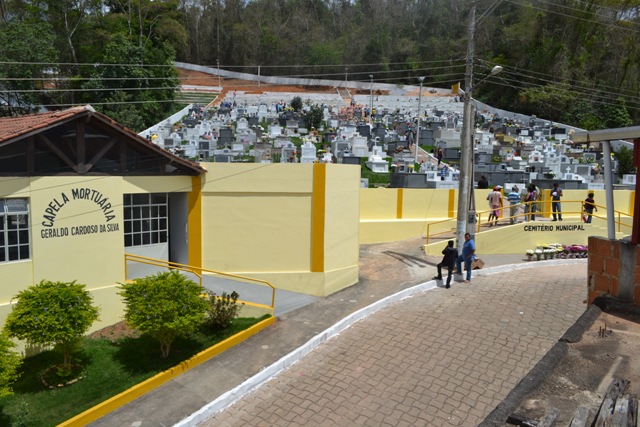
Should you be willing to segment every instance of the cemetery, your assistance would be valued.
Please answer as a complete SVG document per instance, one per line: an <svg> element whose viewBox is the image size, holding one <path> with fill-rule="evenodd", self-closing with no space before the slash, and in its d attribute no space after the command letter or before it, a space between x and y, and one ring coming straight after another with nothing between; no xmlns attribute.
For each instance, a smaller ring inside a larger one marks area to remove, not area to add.
<svg viewBox="0 0 640 427"><path fill-rule="evenodd" d="M234 93L208 105L190 105L179 119L173 117L139 134L172 153L189 160L219 163L329 163L361 165L363 187L417 188L457 188L463 103L457 95L437 93L424 96L422 107L418 112L419 97L404 95L377 95L349 94L351 102L346 102L339 90L335 94L289 93ZM570 140L575 129L533 117L502 115L487 108L476 112L474 135L473 183L484 175L491 185L519 184L521 188L534 181L542 188L550 188L553 182L560 182L565 189L603 189L604 185L602 149L597 145L575 144ZM635 185L635 174L614 181L623 189ZM321 123L317 126L310 125L312 111L321 112ZM444 157L440 166L435 156L438 147L443 149ZM613 175L617 170L617 161L613 160ZM414 144L419 137L417 152Z"/></svg>

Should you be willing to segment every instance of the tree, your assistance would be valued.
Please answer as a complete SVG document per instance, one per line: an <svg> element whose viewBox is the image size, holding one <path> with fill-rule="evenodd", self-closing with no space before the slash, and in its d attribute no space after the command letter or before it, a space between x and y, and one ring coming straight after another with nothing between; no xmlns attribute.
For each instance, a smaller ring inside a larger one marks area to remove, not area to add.
<svg viewBox="0 0 640 427"><path fill-rule="evenodd" d="M618 163L617 173L620 178L626 174L631 174L635 173L635 167L633 163L633 150L630 149L624 146L620 146L620 148L616 151L614 155Z"/></svg>
<svg viewBox="0 0 640 427"><path fill-rule="evenodd" d="M65 367L71 367L71 353L78 345L82 337L99 316L99 309L92 305L92 298L84 286L75 282L55 282L45 280L22 291L16 297L17 301L6 320L4 329L10 337L24 340L30 345L41 345L48 346L53 345L56 350L61 351Z"/></svg>
<svg viewBox="0 0 640 427"><path fill-rule="evenodd" d="M159 47L148 45L141 47L132 43L124 33L114 35L104 48L100 62L92 73L91 78L83 84L82 88L86 90L84 100L95 103L96 109L134 131L139 131L163 119L168 111L178 85L177 72L171 64L175 52L168 43Z"/></svg>
<svg viewBox="0 0 640 427"><path fill-rule="evenodd" d="M324 118L324 114L323 109L318 106L314 105L310 109L304 117L305 123L308 129L318 129L322 124Z"/></svg>
<svg viewBox="0 0 640 427"><path fill-rule="evenodd" d="M34 112L41 101L36 94L36 89L42 87L43 77L49 72L55 72L55 68L50 64L55 60L57 53L53 47L54 39L50 26L43 22L29 23L28 22L12 22L0 24L0 62L4 63L0 67L0 116L10 116Z"/></svg>
<svg viewBox="0 0 640 427"><path fill-rule="evenodd" d="M11 349L16 346L5 333L0 333L0 398L4 396L12 394L11 384L17 379L19 375L17 371L22 362L21 357Z"/></svg>
<svg viewBox="0 0 640 427"><path fill-rule="evenodd" d="M133 282L121 284L119 295L123 297L125 305L125 320L129 326L148 334L160 343L160 350L163 358L168 357L172 344L176 337L186 335L194 331L204 320L208 305L207 301L201 296L202 290L200 286L177 271L159 273L155 275L137 279Z"/></svg>
<svg viewBox="0 0 640 427"><path fill-rule="evenodd" d="M303 104L301 97L297 96L294 96L290 103L291 107L294 111L298 111L302 110Z"/></svg>

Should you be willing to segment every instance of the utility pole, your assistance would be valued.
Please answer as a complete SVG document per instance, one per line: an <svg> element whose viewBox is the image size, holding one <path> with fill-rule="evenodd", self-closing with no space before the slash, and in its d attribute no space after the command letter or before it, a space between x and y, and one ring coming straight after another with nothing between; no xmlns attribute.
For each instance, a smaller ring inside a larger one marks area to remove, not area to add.
<svg viewBox="0 0 640 427"><path fill-rule="evenodd" d="M464 243L464 236L467 231L468 216L474 215L473 221L475 224L475 212L470 213L468 204L469 198L469 187L473 177L470 177L470 167L472 163L473 149L472 132L473 132L471 108L474 48L475 18L476 7L475 5L470 9L468 29L468 40L465 77L465 86L463 116L463 126L461 134L461 153L459 169L459 182L457 211L456 240L456 246L460 252Z"/></svg>
<svg viewBox="0 0 640 427"><path fill-rule="evenodd" d="M414 142L414 168L418 161L418 154L420 137L421 115L421 101L423 82L425 77L423 76L417 78L419 79L420 85L418 103L417 125L416 132L416 139Z"/></svg>

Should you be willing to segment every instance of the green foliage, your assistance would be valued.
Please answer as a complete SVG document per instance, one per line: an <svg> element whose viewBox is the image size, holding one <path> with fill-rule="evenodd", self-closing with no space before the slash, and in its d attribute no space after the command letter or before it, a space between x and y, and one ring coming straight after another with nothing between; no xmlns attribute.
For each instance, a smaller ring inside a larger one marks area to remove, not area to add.
<svg viewBox="0 0 640 427"><path fill-rule="evenodd" d="M319 106L312 106L305 116L304 120L308 130L314 129L318 129L323 123L324 115L322 108Z"/></svg>
<svg viewBox="0 0 640 427"><path fill-rule="evenodd" d="M75 282L53 282L44 280L22 291L15 297L17 301L7 319L4 328L9 336L24 340L30 345L39 346L45 346L54 345L56 349L62 352L64 364L68 366L71 362L71 353L77 346L80 340L95 320L99 318L99 309L92 305L92 298L84 286Z"/></svg>
<svg viewBox="0 0 640 427"><path fill-rule="evenodd" d="M623 175L628 174L633 174L637 171L633 163L633 150L630 149L622 145L615 153L615 157L618 162L618 167L617 172L619 177L622 178Z"/></svg>
<svg viewBox="0 0 640 427"><path fill-rule="evenodd" d="M30 22L12 21L8 22L0 22L0 62L7 62L0 66L0 116L7 116L30 113L37 109L33 105L41 103L34 89L41 87L41 81L30 79L40 78L46 75L47 71L56 71L55 67L43 63L55 61L58 52L54 49L54 38L50 25L43 22Z"/></svg>
<svg viewBox="0 0 640 427"><path fill-rule="evenodd" d="M0 398L4 396L12 394L12 384L19 376L18 369L22 362L21 357L11 349L16 346L5 333L0 333Z"/></svg>
<svg viewBox="0 0 640 427"><path fill-rule="evenodd" d="M301 97L297 96L296 96L291 100L290 104L294 111L301 111L303 107L303 103Z"/></svg>
<svg viewBox="0 0 640 427"><path fill-rule="evenodd" d="M249 328L270 316L266 315L261 318L236 318L228 328L214 333L204 328L200 328L188 337L178 337L174 343L171 355L167 358L157 358L157 342L148 335L133 337L123 337L113 340L102 338L84 338L82 342L82 351L74 354L74 359L81 359L84 369L84 378L72 385L52 390L43 390L40 373L56 362L58 355L51 351L46 351L25 359L20 371L21 375L14 385L14 394L0 399L0 425L16 427L21 426L55 427L72 417L124 391L159 373L176 366L204 350Z"/></svg>
<svg viewBox="0 0 640 427"><path fill-rule="evenodd" d="M209 306L207 310L207 317L204 324L210 329L215 331L226 328L238 314L244 303L238 305L237 300L239 296L238 292L233 291L230 295L223 292L221 296L216 295L213 291L208 293L208 300Z"/></svg>
<svg viewBox="0 0 640 427"><path fill-rule="evenodd" d="M125 321L132 327L148 334L160 343L160 350L163 358L169 357L172 342L179 336L184 336L192 332L203 322L208 305L206 301L201 295L202 290L198 284L176 271L164 272L138 279L131 283L121 284L119 293L123 298L125 305Z"/></svg>

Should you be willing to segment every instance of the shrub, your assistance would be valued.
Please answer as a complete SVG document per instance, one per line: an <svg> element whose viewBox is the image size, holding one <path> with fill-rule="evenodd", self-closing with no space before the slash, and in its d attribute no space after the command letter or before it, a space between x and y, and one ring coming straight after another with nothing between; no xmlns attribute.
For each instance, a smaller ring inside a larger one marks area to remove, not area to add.
<svg viewBox="0 0 640 427"><path fill-rule="evenodd" d="M21 357L11 349L16 346L5 333L0 333L0 397L6 396L12 394L12 385L19 375L17 371L22 362Z"/></svg>
<svg viewBox="0 0 640 427"><path fill-rule="evenodd" d="M235 291L228 295L224 291L220 297L213 292L209 292L207 316L205 323L207 327L213 330L225 329L238 314L244 303L238 305L237 301L239 294Z"/></svg>
<svg viewBox="0 0 640 427"><path fill-rule="evenodd" d="M295 96L292 100L290 104L292 109L295 111L299 111L302 110L303 106L303 103L301 97L297 96Z"/></svg>
<svg viewBox="0 0 640 427"><path fill-rule="evenodd" d="M69 366L71 362L71 353L79 344L80 340L95 320L99 318L99 309L92 305L92 297L86 290L84 285L73 282L53 282L44 280L22 291L16 296L17 302L6 320L4 329L10 337L22 339L31 345L52 345L63 354L64 365Z"/></svg>
<svg viewBox="0 0 640 427"><path fill-rule="evenodd" d="M206 300L201 296L201 286L176 271L164 272L138 279L131 283L121 284L119 295L123 297L125 305L125 320L129 326L148 334L160 343L160 350L163 358L168 357L172 342L179 336L185 336L194 331L204 320L208 304Z"/></svg>

